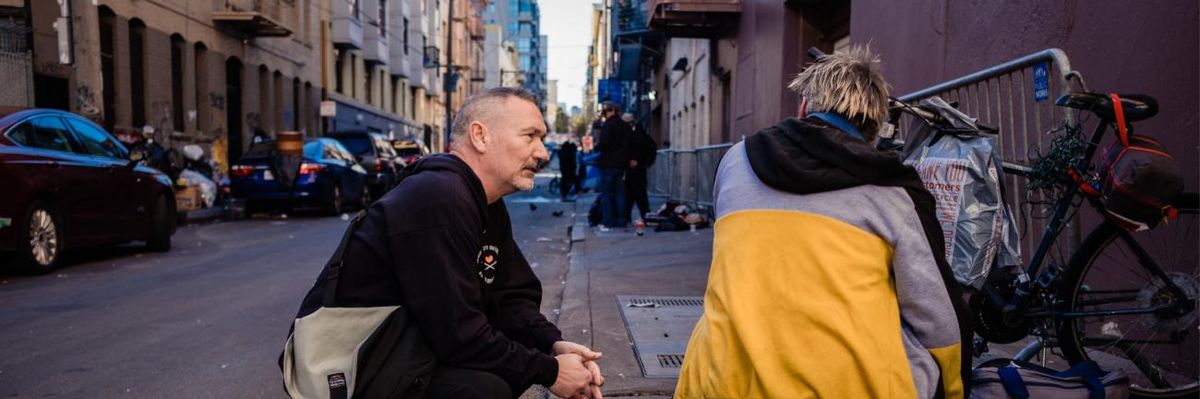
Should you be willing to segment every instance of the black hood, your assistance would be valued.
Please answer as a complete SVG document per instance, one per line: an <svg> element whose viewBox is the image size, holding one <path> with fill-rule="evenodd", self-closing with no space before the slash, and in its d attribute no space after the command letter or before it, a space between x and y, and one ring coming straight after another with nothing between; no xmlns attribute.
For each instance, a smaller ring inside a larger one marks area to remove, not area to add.
<svg viewBox="0 0 1200 399"><path fill-rule="evenodd" d="M864 185L897 186L924 189L914 169L903 164L899 154L881 151L816 119L799 119L789 118L772 127L760 131L746 139L745 146L749 162L758 178L772 188L798 194L808 194L832 191Z"/></svg>
<svg viewBox="0 0 1200 399"><path fill-rule="evenodd" d="M488 215L488 206L486 194L481 181L473 170L463 161L458 157L452 154L431 154L404 168L399 175L400 181L412 175L425 172L450 172L462 178L471 192L485 225L487 225Z"/></svg>

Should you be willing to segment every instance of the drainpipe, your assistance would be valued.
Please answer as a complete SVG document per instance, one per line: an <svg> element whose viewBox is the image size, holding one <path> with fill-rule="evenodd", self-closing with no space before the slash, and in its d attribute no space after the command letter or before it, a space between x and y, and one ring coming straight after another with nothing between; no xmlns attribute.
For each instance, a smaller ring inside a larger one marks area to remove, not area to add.
<svg viewBox="0 0 1200 399"><path fill-rule="evenodd" d="M451 99L452 95L451 88L451 74L455 73L453 66L454 65L453 54L454 8L454 0L448 0L449 9L448 14L448 30L446 33L446 46L447 56L446 73L443 79L443 90L445 93L444 105L445 115L445 139L443 149L448 148L450 142L452 130L451 105Z"/></svg>

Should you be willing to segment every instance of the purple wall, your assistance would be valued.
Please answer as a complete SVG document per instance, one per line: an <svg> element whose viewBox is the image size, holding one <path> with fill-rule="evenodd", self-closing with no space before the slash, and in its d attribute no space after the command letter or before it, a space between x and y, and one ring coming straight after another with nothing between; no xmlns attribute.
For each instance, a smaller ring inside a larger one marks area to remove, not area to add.
<svg viewBox="0 0 1200 399"><path fill-rule="evenodd" d="M1062 48L1069 57L1072 68L1081 72L1091 90L1150 94L1160 101L1160 115L1136 124L1138 132L1156 137L1170 148L1184 171L1187 190L1200 190L1200 146L1197 103L1200 68L1198 32L1200 10L1195 0L1151 1L1134 3L1071 1L981 1L916 0L909 2L855 0L852 4L851 41L870 44L883 55L886 73L896 94L903 94L1033 52L1052 47Z"/></svg>
<svg viewBox="0 0 1200 399"><path fill-rule="evenodd" d="M802 36L798 14L781 1L775 0L744 0L736 40L737 64L734 70L732 98L734 102L732 116L734 120L732 134L734 140L773 125L796 108L797 99L786 87L792 76L799 72Z"/></svg>

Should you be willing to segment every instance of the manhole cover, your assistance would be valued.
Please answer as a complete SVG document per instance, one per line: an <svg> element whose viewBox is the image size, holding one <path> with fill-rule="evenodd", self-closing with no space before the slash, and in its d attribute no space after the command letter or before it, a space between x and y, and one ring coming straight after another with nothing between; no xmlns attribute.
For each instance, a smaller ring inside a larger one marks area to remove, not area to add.
<svg viewBox="0 0 1200 399"><path fill-rule="evenodd" d="M683 361L683 355L692 330L703 312L703 297L630 295L617 297L620 310L644 376L650 378L677 378Z"/></svg>

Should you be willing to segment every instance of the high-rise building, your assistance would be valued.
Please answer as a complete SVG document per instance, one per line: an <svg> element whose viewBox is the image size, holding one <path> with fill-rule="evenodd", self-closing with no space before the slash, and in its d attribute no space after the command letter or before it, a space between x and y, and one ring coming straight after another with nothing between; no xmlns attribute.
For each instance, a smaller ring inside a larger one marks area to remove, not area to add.
<svg viewBox="0 0 1200 399"><path fill-rule="evenodd" d="M500 25L503 29L503 37L516 43L519 56L519 66L524 76L524 87L542 99L546 99L546 37L540 34L540 8L537 0L496 0L488 5L485 15L486 23L490 25Z"/></svg>

